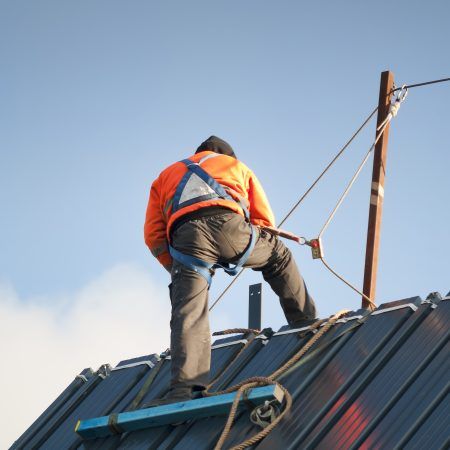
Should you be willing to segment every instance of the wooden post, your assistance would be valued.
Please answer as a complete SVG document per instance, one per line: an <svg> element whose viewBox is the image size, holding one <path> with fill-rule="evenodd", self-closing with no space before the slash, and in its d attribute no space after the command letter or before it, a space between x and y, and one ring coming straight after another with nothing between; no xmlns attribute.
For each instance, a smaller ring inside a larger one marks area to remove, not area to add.
<svg viewBox="0 0 450 450"><path fill-rule="evenodd" d="M373 174L372 178L370 202L366 251L363 293L373 301L375 300L379 248L384 192L384 185L386 166L388 141L389 135L389 125L388 123L383 134L376 145L374 153ZM391 101L392 92L394 85L394 75L389 70L381 73L379 100L379 104L377 120L377 127L381 124L388 114ZM361 306L367 310L370 306L369 302L363 297Z"/></svg>

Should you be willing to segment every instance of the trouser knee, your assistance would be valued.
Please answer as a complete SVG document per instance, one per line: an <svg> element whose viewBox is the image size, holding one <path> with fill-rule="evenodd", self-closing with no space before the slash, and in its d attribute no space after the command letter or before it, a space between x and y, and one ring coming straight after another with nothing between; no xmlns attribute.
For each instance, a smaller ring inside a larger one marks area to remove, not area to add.
<svg viewBox="0 0 450 450"><path fill-rule="evenodd" d="M288 248L279 240L269 260L267 265L262 269L263 276L266 281L279 276L291 265L292 261L292 254Z"/></svg>

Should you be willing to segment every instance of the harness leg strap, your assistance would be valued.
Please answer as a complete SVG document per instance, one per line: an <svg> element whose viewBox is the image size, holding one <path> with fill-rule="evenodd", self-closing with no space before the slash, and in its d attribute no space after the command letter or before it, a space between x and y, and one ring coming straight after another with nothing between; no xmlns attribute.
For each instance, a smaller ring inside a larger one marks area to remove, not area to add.
<svg viewBox="0 0 450 450"><path fill-rule="evenodd" d="M169 246L169 251L172 258L187 267L203 276L206 280L209 288L212 280L212 275L211 270L213 267L213 263L208 263L200 259L193 256L184 254L180 252L171 246Z"/></svg>
<svg viewBox="0 0 450 450"><path fill-rule="evenodd" d="M250 242L243 254L236 264L232 266L228 264L224 265L218 263L213 266L215 268L222 268L228 275L235 276L239 272L250 256L255 246L257 238L257 234L254 226L250 224L251 229L251 233Z"/></svg>
<svg viewBox="0 0 450 450"><path fill-rule="evenodd" d="M209 263L191 255L187 255L177 250L171 246L169 246L169 250L172 257L180 263L203 276L207 281L209 286L210 286L212 279L211 269L222 268L228 275L235 276L243 266L250 256L256 243L257 238L257 234L253 225L251 225L251 235L250 242L240 259L234 266L226 265Z"/></svg>

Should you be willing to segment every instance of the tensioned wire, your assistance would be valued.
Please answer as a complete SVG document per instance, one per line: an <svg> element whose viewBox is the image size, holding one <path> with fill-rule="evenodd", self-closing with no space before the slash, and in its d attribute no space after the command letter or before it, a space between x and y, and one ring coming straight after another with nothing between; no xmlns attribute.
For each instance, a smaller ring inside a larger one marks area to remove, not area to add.
<svg viewBox="0 0 450 450"><path fill-rule="evenodd" d="M377 106L369 115L348 141L346 143L333 158L322 172L305 192L288 212L279 224L278 227L282 226L292 214L295 210L304 200L314 188L321 179L335 163L337 159L341 156L352 142L367 124L378 110ZM405 85L393 89L390 94L403 89L427 86L438 83L449 82L450 78L444 78L415 84ZM210 307L209 310L210 312L215 306L224 296L242 274L245 269L243 267L240 271L226 287ZM325 264L326 263L322 260L327 268L350 287L355 290L355 288L339 276ZM378 139L384 130L384 129L379 134ZM372 147L367 156L372 152ZM363 166L367 160L365 157ZM325 231L322 229L321 234Z"/></svg>
<svg viewBox="0 0 450 450"><path fill-rule="evenodd" d="M438 83L446 82L450 82L450 78L444 78L442 79L434 80L420 83L408 85L403 86L403 88L409 89L410 88L420 87ZM400 88L396 88L391 92L395 92L402 89L402 87L398 87Z"/></svg>
<svg viewBox="0 0 450 450"><path fill-rule="evenodd" d="M285 223L295 210L306 198L322 178L334 164L337 160L345 151L362 130L376 113L378 110L377 106L369 115L364 121L361 126L357 129L351 137L339 151L332 159L321 173L288 212L282 220L278 225L279 228ZM209 311L211 311L219 301L223 298L226 293L238 279L245 269L243 267L240 271L233 279L209 308Z"/></svg>

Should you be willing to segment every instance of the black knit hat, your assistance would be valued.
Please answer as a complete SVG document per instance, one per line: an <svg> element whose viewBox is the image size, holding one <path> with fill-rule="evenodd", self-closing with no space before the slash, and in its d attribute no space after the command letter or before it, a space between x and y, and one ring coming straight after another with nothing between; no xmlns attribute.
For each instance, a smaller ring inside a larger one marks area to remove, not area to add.
<svg viewBox="0 0 450 450"><path fill-rule="evenodd" d="M231 146L225 141L216 136L211 136L206 140L197 148L196 153L208 150L216 153L230 156L236 159L236 156Z"/></svg>

